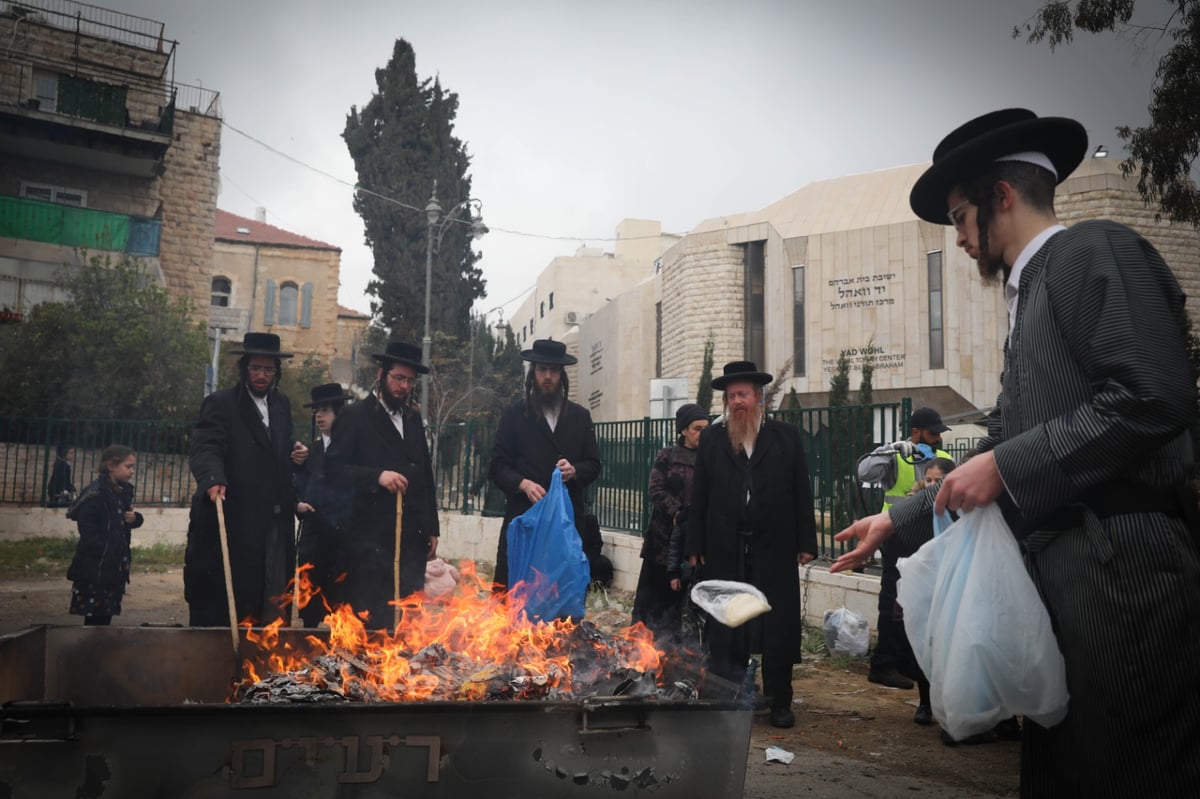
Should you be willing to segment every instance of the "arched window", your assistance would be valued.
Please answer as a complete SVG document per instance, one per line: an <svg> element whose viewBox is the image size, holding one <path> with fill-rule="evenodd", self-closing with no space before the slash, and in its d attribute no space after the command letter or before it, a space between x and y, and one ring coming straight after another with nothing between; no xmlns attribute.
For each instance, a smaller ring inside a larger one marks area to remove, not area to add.
<svg viewBox="0 0 1200 799"><path fill-rule="evenodd" d="M229 307L231 298L231 282L228 278L222 277L213 277L211 284L211 306L218 307Z"/></svg>
<svg viewBox="0 0 1200 799"><path fill-rule="evenodd" d="M279 297L278 325L295 325L297 321L297 313L299 289L296 283L286 282L280 285Z"/></svg>

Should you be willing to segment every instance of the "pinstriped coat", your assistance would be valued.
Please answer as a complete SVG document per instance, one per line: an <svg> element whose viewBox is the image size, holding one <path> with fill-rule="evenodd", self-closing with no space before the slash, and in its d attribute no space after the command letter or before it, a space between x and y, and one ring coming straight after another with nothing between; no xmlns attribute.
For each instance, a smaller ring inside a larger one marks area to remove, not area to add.
<svg viewBox="0 0 1200 799"><path fill-rule="evenodd" d="M1007 346L1002 386L981 450L992 449L1006 489L1000 500L1012 525L1033 530L1024 541L1027 566L1052 619L1066 663L1071 702L1067 719L1049 731L1027 721L1022 753L1022 796L1193 796L1200 782L1200 564L1197 557L1197 536L1178 515L1147 512L1084 515L1084 525L1057 532L1037 529L1036 519L1080 499L1090 488L1110 495L1133 484L1165 487L1185 481L1193 456L1187 428L1195 409L1195 390L1182 336L1184 295L1158 252L1134 231L1112 222L1084 222L1053 236L1022 270L1015 327ZM891 511L901 541L912 541L926 522L936 489L924 491Z"/></svg>

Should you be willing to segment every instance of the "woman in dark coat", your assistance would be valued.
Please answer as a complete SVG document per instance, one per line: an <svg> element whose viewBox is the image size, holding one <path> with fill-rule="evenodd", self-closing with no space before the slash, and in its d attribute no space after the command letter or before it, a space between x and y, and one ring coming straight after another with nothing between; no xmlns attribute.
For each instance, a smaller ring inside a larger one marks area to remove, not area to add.
<svg viewBox="0 0 1200 799"><path fill-rule="evenodd" d="M113 616L120 614L123 595L129 579L131 563L131 530L142 525L144 516L131 508L135 488L129 481L134 475L136 458L131 448L121 445L111 445L101 455L100 474L82 493L67 511L67 518L77 522L80 540L66 576L73 581L70 613L83 616L86 626L108 626Z"/></svg>
<svg viewBox="0 0 1200 799"><path fill-rule="evenodd" d="M677 443L659 451L649 475L649 494L651 513L641 552L643 562L637 585L632 613L633 622L641 622L659 635L678 635L681 627L682 586L678 575L670 575L668 555L673 532L681 520L680 514L690 503L694 466L701 433L708 424L707 414L701 406L689 402L676 410Z"/></svg>

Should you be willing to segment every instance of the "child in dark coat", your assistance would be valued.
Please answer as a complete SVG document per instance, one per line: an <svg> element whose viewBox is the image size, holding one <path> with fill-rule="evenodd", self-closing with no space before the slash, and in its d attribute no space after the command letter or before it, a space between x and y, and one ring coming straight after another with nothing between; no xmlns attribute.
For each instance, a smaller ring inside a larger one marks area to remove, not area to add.
<svg viewBox="0 0 1200 799"><path fill-rule="evenodd" d="M99 476L83 490L67 511L67 517L77 523L80 538L66 577L73 581L70 613L83 616L85 626L109 625L113 616L121 613L121 603L130 574L131 558L131 530L142 525L144 516L132 509L134 488L130 481L135 473L136 457L132 449L122 445L111 445L102 452Z"/></svg>

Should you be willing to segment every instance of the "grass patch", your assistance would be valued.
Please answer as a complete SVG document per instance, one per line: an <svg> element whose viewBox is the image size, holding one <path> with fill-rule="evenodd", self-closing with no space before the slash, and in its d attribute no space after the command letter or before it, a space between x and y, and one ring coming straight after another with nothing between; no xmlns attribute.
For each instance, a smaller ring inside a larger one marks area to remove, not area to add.
<svg viewBox="0 0 1200 799"><path fill-rule="evenodd" d="M67 538L35 538L18 541L0 542L0 578L33 577L60 575L64 577L74 555L78 536ZM185 545L157 544L149 547L134 547L132 555L135 572L160 572L182 567Z"/></svg>

